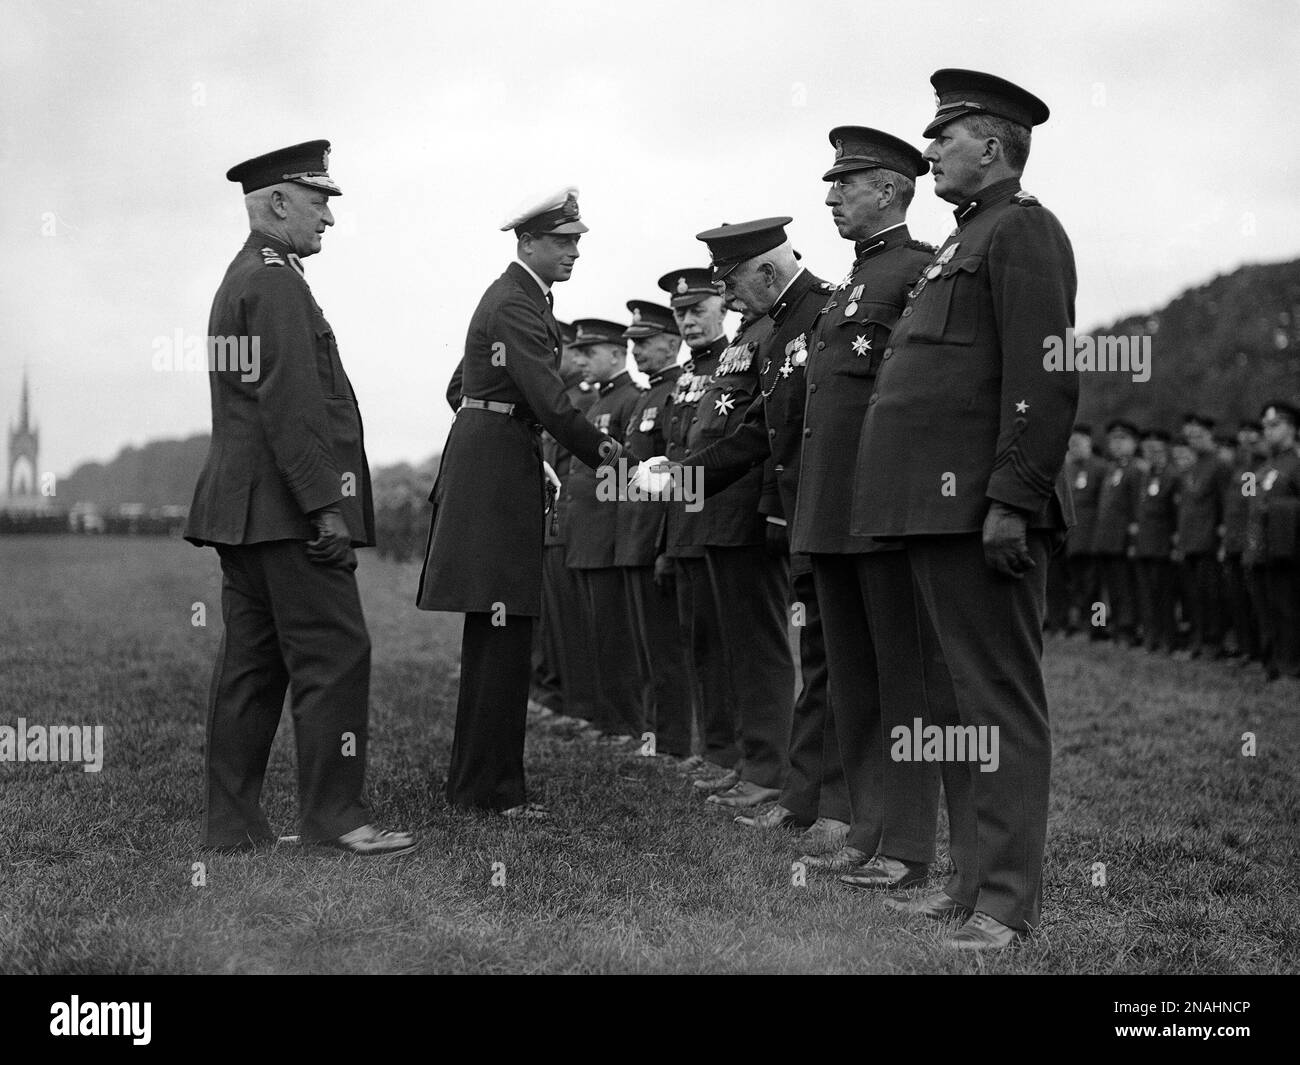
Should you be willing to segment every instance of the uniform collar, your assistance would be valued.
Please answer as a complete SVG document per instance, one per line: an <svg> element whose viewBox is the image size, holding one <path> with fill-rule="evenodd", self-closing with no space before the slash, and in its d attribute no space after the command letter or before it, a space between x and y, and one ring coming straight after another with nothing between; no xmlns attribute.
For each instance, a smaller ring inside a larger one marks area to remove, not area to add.
<svg viewBox="0 0 1300 1065"><path fill-rule="evenodd" d="M622 385L630 381L630 375L628 371L622 371L613 378L603 383L599 386L599 393L602 397L606 395Z"/></svg>
<svg viewBox="0 0 1300 1065"><path fill-rule="evenodd" d="M654 386L669 381L675 381L683 371L684 367L679 364L671 364L662 368L649 377L649 385Z"/></svg>
<svg viewBox="0 0 1300 1065"><path fill-rule="evenodd" d="M801 267L790 281L769 310L768 314L774 322L779 324L784 317L788 314L790 309L810 286L819 282L805 267Z"/></svg>
<svg viewBox="0 0 1300 1065"><path fill-rule="evenodd" d="M281 239L260 231L252 230L245 244L245 249L258 250L267 247L272 249L290 265L299 276L305 276L300 257L294 251L292 247Z"/></svg>
<svg viewBox="0 0 1300 1065"><path fill-rule="evenodd" d="M1021 185L1018 177L1012 177L985 187L976 192L975 195L958 205L954 212L959 227L970 221L990 206L1005 199L1020 191Z"/></svg>
<svg viewBox="0 0 1300 1065"><path fill-rule="evenodd" d="M868 258L906 242L911 239L906 222L901 222L877 232L863 241L855 243L855 265Z"/></svg>
<svg viewBox="0 0 1300 1065"><path fill-rule="evenodd" d="M534 280L540 288L544 295L550 293L551 286L541 279L539 275L526 263L519 259L515 260Z"/></svg>

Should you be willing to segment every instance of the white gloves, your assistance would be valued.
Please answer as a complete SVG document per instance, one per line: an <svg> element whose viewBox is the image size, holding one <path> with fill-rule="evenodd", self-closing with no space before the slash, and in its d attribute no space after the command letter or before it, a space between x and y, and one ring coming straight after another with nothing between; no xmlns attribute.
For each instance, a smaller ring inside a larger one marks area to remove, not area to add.
<svg viewBox="0 0 1300 1065"><path fill-rule="evenodd" d="M672 471L667 457L661 455L649 458L638 465L631 474L630 480L642 494L659 495L672 481Z"/></svg>

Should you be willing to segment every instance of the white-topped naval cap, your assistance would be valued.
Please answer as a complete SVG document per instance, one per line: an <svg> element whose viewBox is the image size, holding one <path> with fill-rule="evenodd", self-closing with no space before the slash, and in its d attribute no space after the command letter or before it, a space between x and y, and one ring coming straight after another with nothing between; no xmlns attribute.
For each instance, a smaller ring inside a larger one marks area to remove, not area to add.
<svg viewBox="0 0 1300 1065"><path fill-rule="evenodd" d="M589 228L581 222L577 199L578 191L577 187L568 186L548 192L541 196L532 196L520 204L500 227L502 231L515 230L519 235L525 232L537 235L562 234L577 234L587 232Z"/></svg>

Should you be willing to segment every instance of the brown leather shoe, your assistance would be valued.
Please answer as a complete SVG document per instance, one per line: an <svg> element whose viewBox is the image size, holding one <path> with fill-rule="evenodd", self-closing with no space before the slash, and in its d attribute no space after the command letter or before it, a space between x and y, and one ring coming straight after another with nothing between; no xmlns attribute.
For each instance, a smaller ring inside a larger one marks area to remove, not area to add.
<svg viewBox="0 0 1300 1065"><path fill-rule="evenodd" d="M540 804L533 802L529 802L508 808L500 811L502 816L513 820L544 820L549 818L549 812Z"/></svg>
<svg viewBox="0 0 1300 1065"><path fill-rule="evenodd" d="M727 790L731 788L740 782L739 774L732 770L724 770L722 775L704 775L692 781L692 787L697 790L708 793Z"/></svg>
<svg viewBox="0 0 1300 1065"><path fill-rule="evenodd" d="M886 907L911 916L923 916L931 919L944 920L969 917L973 912L971 908L953 899L943 889L920 895L897 894L889 896L883 901Z"/></svg>
<svg viewBox="0 0 1300 1065"><path fill-rule="evenodd" d="M924 863L911 863L878 854L867 862L851 870L839 878L841 882L856 888L901 890L923 882L928 874L928 865Z"/></svg>
<svg viewBox="0 0 1300 1065"><path fill-rule="evenodd" d="M787 829L792 830L802 827L793 812L779 804L761 813L753 815L741 815L734 818L735 823L748 827L763 830Z"/></svg>
<svg viewBox="0 0 1300 1065"><path fill-rule="evenodd" d="M964 951L986 951L1001 950L1014 945L1025 937L1026 933L1005 925L985 913L976 910L954 935L944 940L944 946L952 949Z"/></svg>
<svg viewBox="0 0 1300 1065"><path fill-rule="evenodd" d="M408 832L382 830L368 823L334 839L321 841L321 845L341 850L356 856L379 857L391 857L409 852L415 848L415 838Z"/></svg>
<svg viewBox="0 0 1300 1065"><path fill-rule="evenodd" d="M798 842L804 855L821 855L833 853L844 846L850 826L845 822L831 818L819 817L801 836Z"/></svg>
<svg viewBox="0 0 1300 1065"><path fill-rule="evenodd" d="M709 795L706 802L730 808L751 808L778 799L781 793L779 789L763 787L753 782L741 780L725 791Z"/></svg>
<svg viewBox="0 0 1300 1065"><path fill-rule="evenodd" d="M860 850L850 846L842 846L833 853L818 855L802 855L798 860L809 870L825 873L843 873L867 861L869 856Z"/></svg>

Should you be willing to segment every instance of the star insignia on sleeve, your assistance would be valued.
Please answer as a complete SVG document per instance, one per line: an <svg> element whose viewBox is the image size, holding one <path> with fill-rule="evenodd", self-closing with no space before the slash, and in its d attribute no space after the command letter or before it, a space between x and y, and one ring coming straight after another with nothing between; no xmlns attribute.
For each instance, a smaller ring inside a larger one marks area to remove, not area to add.
<svg viewBox="0 0 1300 1065"><path fill-rule="evenodd" d="M715 401L715 411L720 415L728 415L734 408L735 402L731 397L731 392L725 393Z"/></svg>
<svg viewBox="0 0 1300 1065"><path fill-rule="evenodd" d="M872 349L870 340L864 335L858 335L853 342L852 345L855 355L862 356L868 351Z"/></svg>
<svg viewBox="0 0 1300 1065"><path fill-rule="evenodd" d="M1017 413L1022 414L1027 412L1029 406L1027 402L1022 400L1017 402L1015 406Z"/></svg>

